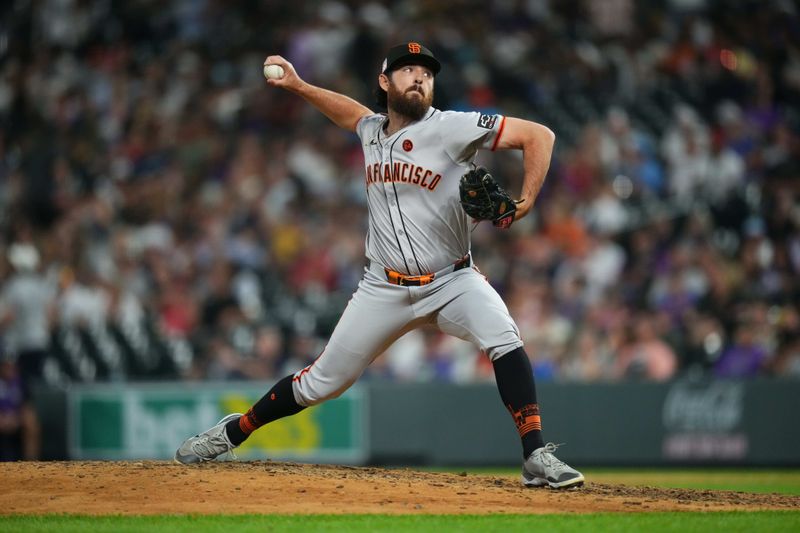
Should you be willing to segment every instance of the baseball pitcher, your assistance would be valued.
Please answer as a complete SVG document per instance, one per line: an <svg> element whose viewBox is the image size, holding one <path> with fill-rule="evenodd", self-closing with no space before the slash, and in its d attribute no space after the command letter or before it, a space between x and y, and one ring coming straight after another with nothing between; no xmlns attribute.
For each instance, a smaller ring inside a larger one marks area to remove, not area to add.
<svg viewBox="0 0 800 533"><path fill-rule="evenodd" d="M269 56L264 64L281 66L282 77L270 76L266 84L298 94L339 126L358 134L364 151L364 182L369 211L365 273L325 348L313 364L280 380L244 414L228 414L215 427L188 439L176 450L175 461L186 464L208 461L239 446L257 428L339 395L355 382L369 364L403 334L425 324L475 344L491 358L501 399L509 410L521 437L523 452L522 482L525 486L574 487L584 484L584 476L552 455L557 445L544 442L533 374L516 325L499 295L473 265L470 250L470 231L474 220L487 220L504 229L531 211L550 164L554 134L542 125L513 117L439 110L432 106L435 78L442 66L429 49L413 41L390 48L378 75L377 102L388 111L377 114L348 97L302 81L290 63L280 56ZM523 152L524 177L521 198L515 201L485 169L471 164L480 149L496 150L517 149Z"/></svg>

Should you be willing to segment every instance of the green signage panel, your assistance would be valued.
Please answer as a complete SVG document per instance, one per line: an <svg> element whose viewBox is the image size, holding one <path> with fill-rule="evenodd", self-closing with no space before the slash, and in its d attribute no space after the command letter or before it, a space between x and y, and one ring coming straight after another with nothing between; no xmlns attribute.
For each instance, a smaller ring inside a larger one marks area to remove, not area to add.
<svg viewBox="0 0 800 533"><path fill-rule="evenodd" d="M179 383L128 385L118 388L111 386L77 386L70 393L70 456L79 459L170 459L177 447L186 437L213 426L219 419L231 412L244 412L268 390L268 385L237 384L236 388L220 385L189 386ZM307 409L294 416L277 421L255 432L235 453L242 459L270 459L355 463L364 462L367 457L366 443L367 435L363 393L355 386L341 397Z"/></svg>

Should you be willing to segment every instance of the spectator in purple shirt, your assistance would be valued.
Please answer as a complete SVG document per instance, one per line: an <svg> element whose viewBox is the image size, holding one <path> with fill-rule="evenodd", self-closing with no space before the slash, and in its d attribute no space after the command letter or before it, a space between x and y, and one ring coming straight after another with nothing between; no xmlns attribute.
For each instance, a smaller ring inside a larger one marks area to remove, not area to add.
<svg viewBox="0 0 800 533"><path fill-rule="evenodd" d="M0 461L14 461L24 459L29 460L38 459L40 444L40 432L38 419L24 384L21 378L16 362L12 356L0 348Z"/></svg>
<svg viewBox="0 0 800 533"><path fill-rule="evenodd" d="M745 323L737 326L734 337L734 341L723 353L714 366L714 373L717 377L738 378L753 377L760 374L767 360L767 350L757 342L756 333L752 324Z"/></svg>

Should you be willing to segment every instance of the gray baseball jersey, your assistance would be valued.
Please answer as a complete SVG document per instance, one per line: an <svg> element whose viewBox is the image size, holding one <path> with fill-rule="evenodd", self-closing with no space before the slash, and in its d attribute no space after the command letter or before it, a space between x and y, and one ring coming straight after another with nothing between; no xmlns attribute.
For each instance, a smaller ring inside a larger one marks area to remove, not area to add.
<svg viewBox="0 0 800 533"><path fill-rule="evenodd" d="M453 264L469 253L471 222L459 203L459 181L479 149L494 149L502 134L505 116L443 111L431 108L422 119L386 137L383 127L387 117L381 114L367 115L356 126L365 154L365 181L369 212L369 226L366 242L366 253L369 264L356 292L348 304L323 352L313 364L295 374L293 384L295 399L299 405L310 406L339 395L351 385L371 362L403 334L422 325L431 325L444 332L472 342L486 352L492 360L522 345L518 329L501 298L483 276L474 268L453 269ZM419 286L404 286L391 283L386 269L405 275L416 276L437 273L431 283Z"/></svg>
<svg viewBox="0 0 800 533"><path fill-rule="evenodd" d="M366 242L366 257L398 272L414 275L435 272L469 252L471 222L459 204L458 182L479 148L492 149L501 135L505 120L503 116L437 110L431 107L423 119L387 137L382 127L386 117L380 114L366 116L358 123L357 132L362 141L366 165L365 176L369 213L369 230Z"/></svg>

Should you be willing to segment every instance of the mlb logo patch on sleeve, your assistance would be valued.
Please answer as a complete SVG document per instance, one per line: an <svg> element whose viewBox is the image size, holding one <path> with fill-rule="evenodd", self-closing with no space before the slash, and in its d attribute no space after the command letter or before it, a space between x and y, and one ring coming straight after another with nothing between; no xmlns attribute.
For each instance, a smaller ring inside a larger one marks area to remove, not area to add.
<svg viewBox="0 0 800 533"><path fill-rule="evenodd" d="M493 128L497 120L497 115L480 114L477 125L482 128L489 129Z"/></svg>

